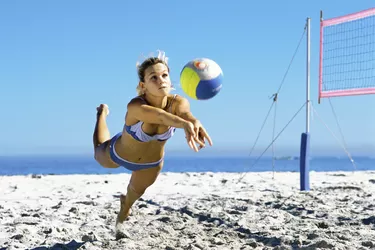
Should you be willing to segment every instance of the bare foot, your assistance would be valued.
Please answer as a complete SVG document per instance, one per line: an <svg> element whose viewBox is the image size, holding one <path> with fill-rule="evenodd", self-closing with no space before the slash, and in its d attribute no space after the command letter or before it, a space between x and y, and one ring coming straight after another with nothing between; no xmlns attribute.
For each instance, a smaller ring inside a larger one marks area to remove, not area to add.
<svg viewBox="0 0 375 250"><path fill-rule="evenodd" d="M108 116L109 114L109 109L107 104L100 104L99 108L98 106L97 109L97 116L100 116L101 114L105 114L103 115Z"/></svg>

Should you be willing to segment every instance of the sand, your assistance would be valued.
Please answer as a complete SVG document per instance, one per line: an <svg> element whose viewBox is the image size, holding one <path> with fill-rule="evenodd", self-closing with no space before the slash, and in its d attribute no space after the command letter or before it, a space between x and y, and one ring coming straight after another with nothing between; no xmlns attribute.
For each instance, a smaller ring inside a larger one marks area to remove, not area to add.
<svg viewBox="0 0 375 250"><path fill-rule="evenodd" d="M126 174L108 175L54 175L0 176L0 249L142 249L330 249L375 249L375 171L369 172L310 172L311 190L307 192L299 192L299 173L282 172L273 174L269 172L257 173L247 173L239 183L242 174L228 173L162 173L157 181L134 206L131 215L125 225L126 234L120 239L115 238L115 222L120 203L119 195L125 191L130 175Z"/></svg>

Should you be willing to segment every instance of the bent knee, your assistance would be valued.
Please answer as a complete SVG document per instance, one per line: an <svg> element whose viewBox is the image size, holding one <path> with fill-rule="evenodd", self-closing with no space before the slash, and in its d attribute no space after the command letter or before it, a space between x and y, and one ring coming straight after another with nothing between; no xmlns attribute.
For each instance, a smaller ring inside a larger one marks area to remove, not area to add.
<svg viewBox="0 0 375 250"><path fill-rule="evenodd" d="M94 159L102 166L106 168L117 168L118 166L117 164L112 161L109 152L108 147L108 143L110 141L103 143L99 146L95 148L94 155Z"/></svg>
<svg viewBox="0 0 375 250"><path fill-rule="evenodd" d="M95 146L94 153L94 159L99 163L101 163L102 162L105 157L106 159L106 147L102 144L100 145L96 147Z"/></svg>

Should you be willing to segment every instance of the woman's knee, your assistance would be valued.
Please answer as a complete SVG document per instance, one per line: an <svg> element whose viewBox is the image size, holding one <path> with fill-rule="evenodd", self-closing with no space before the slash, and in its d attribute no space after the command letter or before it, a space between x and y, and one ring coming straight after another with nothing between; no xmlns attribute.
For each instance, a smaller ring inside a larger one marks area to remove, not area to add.
<svg viewBox="0 0 375 250"><path fill-rule="evenodd" d="M101 144L101 145L95 147L94 152L94 159L99 163L101 163L102 162L105 157L106 159L106 149L105 145Z"/></svg>
<svg viewBox="0 0 375 250"><path fill-rule="evenodd" d="M94 155L94 159L102 166L106 168L116 168L119 166L113 162L110 158L109 154L108 145L109 141L107 141L103 143L95 148Z"/></svg>

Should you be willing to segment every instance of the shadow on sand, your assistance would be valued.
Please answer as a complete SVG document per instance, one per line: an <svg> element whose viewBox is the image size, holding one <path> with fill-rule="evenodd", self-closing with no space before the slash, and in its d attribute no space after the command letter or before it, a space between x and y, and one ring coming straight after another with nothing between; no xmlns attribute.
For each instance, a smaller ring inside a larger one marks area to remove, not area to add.
<svg viewBox="0 0 375 250"><path fill-rule="evenodd" d="M87 242L77 242L74 240L73 240L66 244L58 243L50 247L37 247L29 250L76 250L80 248L80 247L86 243Z"/></svg>
<svg viewBox="0 0 375 250"><path fill-rule="evenodd" d="M50 247L42 246L34 248L30 248L29 250L77 250L87 242L89 242L90 241L82 242L77 242L74 240L73 240L68 243L64 244L60 243L56 243L56 244ZM6 250L9 248L5 247L1 247L0 250Z"/></svg>
<svg viewBox="0 0 375 250"><path fill-rule="evenodd" d="M279 238L266 235L260 232L252 232L248 229L241 226L237 224L239 223L227 221L224 219L212 216L210 213L198 213L200 214L195 213L186 206L177 209L167 206L163 206L151 200L145 200L141 198L140 200L150 205L159 207L159 211L157 211L157 214L160 213L160 209L174 213L185 214L191 217L196 219L200 222L213 223L217 226L224 224L229 228L238 234L238 238L253 238L256 242L260 242L267 246L271 246L273 247L281 245L281 239ZM249 203L252 201L241 198L242 201ZM210 199L215 199L215 196Z"/></svg>

